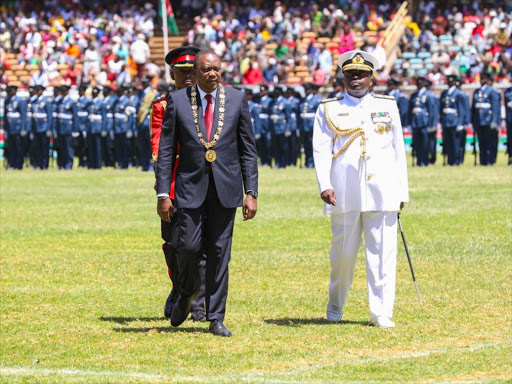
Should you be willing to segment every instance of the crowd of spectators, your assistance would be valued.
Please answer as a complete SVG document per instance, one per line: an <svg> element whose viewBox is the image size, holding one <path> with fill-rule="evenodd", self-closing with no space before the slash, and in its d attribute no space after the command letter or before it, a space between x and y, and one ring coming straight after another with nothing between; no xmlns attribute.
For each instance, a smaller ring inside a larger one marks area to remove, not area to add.
<svg viewBox="0 0 512 384"><path fill-rule="evenodd" d="M56 85L56 78L68 85L92 82L102 85L108 82L120 85L131 81L133 77L140 76L145 72L158 73L161 69L149 62L150 54L147 42L154 34L156 15L155 6L152 2L127 0L111 2L95 0L89 1L65 0L49 0L38 2L22 0L12 0L3 3L0 7L0 63L6 69L10 69L6 57L6 52L15 52L18 67L34 66L38 68L30 80L30 85ZM67 68L66 73L60 73L59 68Z"/></svg>
<svg viewBox="0 0 512 384"><path fill-rule="evenodd" d="M346 0L328 1L298 0L282 1L172 0L177 16L194 23L186 35L186 43L213 50L224 60L223 79L227 83L248 85L285 83L296 68L305 68L313 83L321 86L328 83L333 75L338 76L335 57L356 47L375 53L383 66L387 58L384 52L376 43L402 3L398 0L379 2L364 0ZM8 84L6 52L15 52L18 66L38 67L28 83L46 86L64 82L69 85L93 82L100 85L130 83L144 74L157 78L163 70L153 63L148 43L159 23L156 0L125 0L113 2L102 0L49 0L38 2L23 0L10 0L0 5L0 83ZM459 75L467 82L478 81L481 72L491 72L498 80L509 78L512 72L512 29L511 10L504 0L494 2L491 9L479 0L460 5L449 0L441 8L438 1L421 2L399 43L402 54L390 72L379 72L379 80L395 77L403 79L425 74L433 84L441 84L449 74ZM374 32L375 40L365 41L366 32Z"/></svg>
<svg viewBox="0 0 512 384"><path fill-rule="evenodd" d="M453 4L449 2L441 8L438 2L431 1L425 2L420 2L418 9L401 40L400 45L405 60L399 59L394 68L396 75L408 78L418 75L424 75L434 84L443 84L447 75L457 75L466 83L478 82L482 73L489 73L493 75L496 81L509 81L512 73L512 8L510 3L502 0L489 3L478 1L469 2L464 4Z"/></svg>

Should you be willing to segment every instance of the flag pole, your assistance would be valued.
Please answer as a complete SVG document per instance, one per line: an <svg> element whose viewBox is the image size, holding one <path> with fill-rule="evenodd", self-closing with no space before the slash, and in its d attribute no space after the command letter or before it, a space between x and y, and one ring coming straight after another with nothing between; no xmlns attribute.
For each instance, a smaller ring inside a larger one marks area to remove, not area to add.
<svg viewBox="0 0 512 384"><path fill-rule="evenodd" d="M167 16L167 12L165 0L160 1L161 5L162 25L163 30L164 48L164 57L168 52L169 48L168 47L168 33ZM166 82L169 84L171 81L170 70L169 66L165 63L164 62L165 74Z"/></svg>

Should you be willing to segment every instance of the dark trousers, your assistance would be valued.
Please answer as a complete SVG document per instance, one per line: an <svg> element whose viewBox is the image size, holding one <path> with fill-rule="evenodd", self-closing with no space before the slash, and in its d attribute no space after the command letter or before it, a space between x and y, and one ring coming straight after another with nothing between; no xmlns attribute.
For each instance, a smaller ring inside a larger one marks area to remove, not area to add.
<svg viewBox="0 0 512 384"><path fill-rule="evenodd" d="M260 136L256 141L257 151L260 158L261 165L271 165L269 150L268 138L266 133L264 133L260 135Z"/></svg>
<svg viewBox="0 0 512 384"><path fill-rule="evenodd" d="M428 166L428 135L427 128L426 127L422 128L413 128L413 143L415 151L416 151L417 163L418 166Z"/></svg>
<svg viewBox="0 0 512 384"><path fill-rule="evenodd" d="M437 132L428 132L428 153L429 163L431 164L435 164L437 157Z"/></svg>
<svg viewBox="0 0 512 384"><path fill-rule="evenodd" d="M292 134L288 137L288 158L287 156L288 162L287 160L288 165L292 166L296 166L297 162L298 148L297 144L298 142L297 137L296 130L291 130Z"/></svg>
<svg viewBox="0 0 512 384"><path fill-rule="evenodd" d="M34 135L35 149L35 167L42 169L47 169L49 161L49 138L45 132L39 132L41 133L36 132Z"/></svg>
<svg viewBox="0 0 512 384"><path fill-rule="evenodd" d="M128 140L125 133L115 134L114 141L114 150L118 168L124 169L128 168Z"/></svg>
<svg viewBox="0 0 512 384"><path fill-rule="evenodd" d="M305 167L310 168L314 167L313 150L312 144L313 132L311 131L303 131L302 133L304 150L305 154Z"/></svg>
<svg viewBox="0 0 512 384"><path fill-rule="evenodd" d="M13 133L8 135L7 143L8 145L8 167L16 169L23 169L24 151L23 140L19 133Z"/></svg>
<svg viewBox="0 0 512 384"><path fill-rule="evenodd" d="M456 127L443 127L443 148L446 154L447 158L448 165L458 165L458 151L460 143L460 139L458 137L458 132L456 131Z"/></svg>
<svg viewBox="0 0 512 384"><path fill-rule="evenodd" d="M494 164L495 160L493 162L493 145L492 141L494 137L493 132L494 130L491 129L490 126L481 126L477 128L478 141L480 165L490 165ZM496 132L496 139L497 137L497 130Z"/></svg>
<svg viewBox="0 0 512 384"><path fill-rule="evenodd" d="M457 137L459 141L457 154L458 160L458 164L463 164L464 162L466 146L467 134L467 129L462 129L464 130L460 131Z"/></svg>
<svg viewBox="0 0 512 384"><path fill-rule="evenodd" d="M67 169L72 169L74 157L73 143L73 139L71 134L58 134L59 150L58 154L59 158L58 163L60 168Z"/></svg>
<svg viewBox="0 0 512 384"><path fill-rule="evenodd" d="M275 162L276 168L284 168L288 165L288 161L289 141L283 132L282 134L275 134L273 143L274 143L273 151Z"/></svg>
<svg viewBox="0 0 512 384"><path fill-rule="evenodd" d="M102 136L101 141L102 139L102 158L106 167L114 167L113 148L113 139L111 133L112 132L107 132L106 136Z"/></svg>
<svg viewBox="0 0 512 384"><path fill-rule="evenodd" d="M138 134L139 157L138 161L143 171L147 171L151 169L151 144L149 132L149 129L143 128L144 129L139 129Z"/></svg>
<svg viewBox="0 0 512 384"><path fill-rule="evenodd" d="M176 213L176 209L170 222L161 221L161 230L162 238L165 242L163 245L165 259L168 269L169 276L172 282L173 289L178 296L181 292L179 281L179 270L177 258L178 228L178 222ZM206 256L203 251L199 259L199 272L201 279L201 286L198 294L192 304L192 311L205 310L205 284L206 262Z"/></svg>
<svg viewBox="0 0 512 384"><path fill-rule="evenodd" d="M102 142L100 133L95 133L93 134L89 133L87 137L88 143L88 169L101 169L102 165Z"/></svg>
<svg viewBox="0 0 512 384"><path fill-rule="evenodd" d="M75 138L75 151L79 161L79 167L87 167L87 140L86 138L87 134L85 130L80 130L77 138Z"/></svg>
<svg viewBox="0 0 512 384"><path fill-rule="evenodd" d="M507 150L509 158L509 165L512 165L512 121L510 122L506 122L507 138Z"/></svg>
<svg viewBox="0 0 512 384"><path fill-rule="evenodd" d="M237 208L224 208L219 200L212 175L210 173L210 180L206 198L200 208L193 209L177 208L178 232L178 245L177 256L179 271L179 279L181 294L187 297L195 294L200 290L201 282L199 266L203 251L206 255L206 283L205 292L207 320L224 320L227 299L229 274L228 267L231 255L231 247L234 221Z"/></svg>

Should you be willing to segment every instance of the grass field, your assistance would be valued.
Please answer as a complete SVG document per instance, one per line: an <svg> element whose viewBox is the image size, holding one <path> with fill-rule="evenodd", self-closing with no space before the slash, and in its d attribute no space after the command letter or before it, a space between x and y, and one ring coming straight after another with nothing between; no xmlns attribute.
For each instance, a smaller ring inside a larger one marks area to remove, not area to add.
<svg viewBox="0 0 512 384"><path fill-rule="evenodd" d="M163 305L170 288L162 252L152 174L133 171L0 171L1 264L0 373L1 383L136 383L140 382L199 383L475 382L512 382L512 173L502 154L496 167L474 167L470 158L463 167L409 168L411 203L406 206L402 218L424 304L419 307L403 247L399 246L394 330L382 330L368 326L367 294L363 253L359 258L354 282L341 324L329 324L324 320L328 282L329 218L323 215L313 170L291 169L283 171L260 169L259 211L254 221L243 223L238 211L234 235L226 325L233 331L233 338L219 338L207 333L208 324L186 322L175 330L163 316Z"/></svg>

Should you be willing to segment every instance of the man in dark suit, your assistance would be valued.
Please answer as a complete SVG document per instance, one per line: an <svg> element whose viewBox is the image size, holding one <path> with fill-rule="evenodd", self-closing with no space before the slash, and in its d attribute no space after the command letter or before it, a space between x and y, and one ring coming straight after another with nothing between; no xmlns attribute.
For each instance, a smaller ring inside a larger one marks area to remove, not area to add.
<svg viewBox="0 0 512 384"><path fill-rule="evenodd" d="M197 85L169 93L162 130L156 170L158 205L157 211L162 220L169 221L173 214L177 215L178 225L178 251L177 256L179 272L180 294L171 314L171 325L178 326L187 318L194 298L199 290L201 281L197 265L204 248L206 255L206 309L211 333L221 336L231 336L231 332L223 325L228 289L228 265L230 258L233 227L237 207L242 206L244 220L252 219L256 215L258 182L257 155L248 104L243 92L220 85L221 61L213 51L203 50L196 55L194 62L197 80ZM175 180L175 213L169 194L172 173L176 159L178 141L180 145L180 158ZM243 188L247 196L243 201Z"/></svg>

